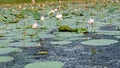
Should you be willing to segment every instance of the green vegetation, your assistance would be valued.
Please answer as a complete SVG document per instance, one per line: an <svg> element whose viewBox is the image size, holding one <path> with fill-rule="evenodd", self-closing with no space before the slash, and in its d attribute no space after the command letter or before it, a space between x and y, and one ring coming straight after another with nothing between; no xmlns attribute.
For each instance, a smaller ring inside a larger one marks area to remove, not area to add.
<svg viewBox="0 0 120 68"><path fill-rule="evenodd" d="M38 55L47 55L49 53L46 51L41 51L36 54Z"/></svg>
<svg viewBox="0 0 120 68"><path fill-rule="evenodd" d="M115 43L119 43L118 42L117 40L105 39L92 39L94 40L89 40L81 42L81 44L88 45L97 46L101 46L110 45Z"/></svg>
<svg viewBox="0 0 120 68"><path fill-rule="evenodd" d="M14 58L9 56L0 56L0 63L7 62L14 60Z"/></svg>
<svg viewBox="0 0 120 68"><path fill-rule="evenodd" d="M75 32L84 34L88 33L88 30L85 28L71 28L71 27L67 25L63 25L59 27L58 26L58 30L61 32Z"/></svg>
<svg viewBox="0 0 120 68"><path fill-rule="evenodd" d="M65 63L54 61L47 61L45 62L41 62L31 63L26 65L25 68L62 68L64 64Z"/></svg>
<svg viewBox="0 0 120 68"><path fill-rule="evenodd" d="M58 26L58 30L61 32L77 32L77 29L71 28L71 27L67 25L63 25L59 27Z"/></svg>
<svg viewBox="0 0 120 68"><path fill-rule="evenodd" d="M33 1L31 0L0 0L0 4L13 4L26 3L31 3ZM60 1L58 0L35 0L37 4L38 3L41 2L45 2L48 1L46 2L56 1ZM69 0L63 0L66 1L71 1Z"/></svg>

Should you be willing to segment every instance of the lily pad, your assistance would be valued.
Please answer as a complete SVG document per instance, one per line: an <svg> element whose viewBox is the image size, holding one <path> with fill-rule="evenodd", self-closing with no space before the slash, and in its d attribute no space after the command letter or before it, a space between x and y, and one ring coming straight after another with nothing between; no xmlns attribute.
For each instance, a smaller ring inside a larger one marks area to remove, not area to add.
<svg viewBox="0 0 120 68"><path fill-rule="evenodd" d="M88 38L75 37L71 37L73 38L67 38L66 40L74 41L77 40L85 40L88 39L87 40L92 38L86 37Z"/></svg>
<svg viewBox="0 0 120 68"><path fill-rule="evenodd" d="M62 62L52 61L51 62L49 61L45 62L41 62L31 63L26 65L25 68L62 68L64 64Z"/></svg>
<svg viewBox="0 0 120 68"><path fill-rule="evenodd" d="M41 44L36 42L29 42L27 41L25 42L22 41L20 42L9 43L8 46L21 47L37 47L41 46Z"/></svg>
<svg viewBox="0 0 120 68"><path fill-rule="evenodd" d="M63 45L73 43L70 41L53 41L49 43L55 45L56 44Z"/></svg>
<svg viewBox="0 0 120 68"><path fill-rule="evenodd" d="M51 38L55 36L51 34L50 34L39 34L39 37L42 38Z"/></svg>
<svg viewBox="0 0 120 68"><path fill-rule="evenodd" d="M117 40L105 39L94 39L92 40L84 41L80 44L89 45L98 46L105 45L109 45L119 42Z"/></svg>
<svg viewBox="0 0 120 68"><path fill-rule="evenodd" d="M120 36L115 36L115 38L120 39Z"/></svg>
<svg viewBox="0 0 120 68"><path fill-rule="evenodd" d="M18 48L15 48L9 47L7 48L0 48L0 54L4 54L14 52L22 52L22 49Z"/></svg>
<svg viewBox="0 0 120 68"><path fill-rule="evenodd" d="M0 63L4 62L8 62L13 60L14 58L13 57L1 56L0 57Z"/></svg>
<svg viewBox="0 0 120 68"><path fill-rule="evenodd" d="M8 39L3 39L5 40L0 40L0 43L3 44L7 44L12 41L14 40Z"/></svg>
<svg viewBox="0 0 120 68"><path fill-rule="evenodd" d="M0 34L0 37L5 37L5 34Z"/></svg>
<svg viewBox="0 0 120 68"><path fill-rule="evenodd" d="M107 31L97 30L98 34L111 35L120 35L120 31Z"/></svg>
<svg viewBox="0 0 120 68"><path fill-rule="evenodd" d="M56 32L56 34L55 32L56 36L61 37L74 37L83 36L83 34L80 34L72 32Z"/></svg>
<svg viewBox="0 0 120 68"><path fill-rule="evenodd" d="M51 38L54 40L60 40L58 41L62 40L65 40L67 38L61 37L56 37L58 36Z"/></svg>

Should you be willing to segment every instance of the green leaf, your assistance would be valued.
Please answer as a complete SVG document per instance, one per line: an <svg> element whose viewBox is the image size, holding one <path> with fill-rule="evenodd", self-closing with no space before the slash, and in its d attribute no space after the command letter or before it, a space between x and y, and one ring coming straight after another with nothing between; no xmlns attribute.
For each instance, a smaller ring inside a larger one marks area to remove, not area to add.
<svg viewBox="0 0 120 68"><path fill-rule="evenodd" d="M57 37L65 37L63 38L74 37L83 36L83 34L79 34L74 32L57 32L55 33Z"/></svg>
<svg viewBox="0 0 120 68"><path fill-rule="evenodd" d="M13 60L14 58L13 57L1 56L0 57L0 63L4 62L8 62Z"/></svg>
<svg viewBox="0 0 120 68"><path fill-rule="evenodd" d="M31 63L26 65L25 68L62 68L64 64L62 62L52 61L48 61L46 62L41 62Z"/></svg>
<svg viewBox="0 0 120 68"><path fill-rule="evenodd" d="M73 43L70 41L53 41L49 43L55 45L57 44L62 45Z"/></svg>
<svg viewBox="0 0 120 68"><path fill-rule="evenodd" d="M22 52L22 49L18 48L15 48L9 47L7 48L0 48L0 54L4 54L14 52Z"/></svg>
<svg viewBox="0 0 120 68"><path fill-rule="evenodd" d="M40 13L39 15L38 11L34 11L32 12L34 19L39 20L40 20Z"/></svg>
<svg viewBox="0 0 120 68"><path fill-rule="evenodd" d="M105 39L92 39L94 40L90 40L81 42L81 44L87 45L100 46L109 45L119 42L117 40Z"/></svg>
<svg viewBox="0 0 120 68"><path fill-rule="evenodd" d="M87 29L85 28L78 28L78 33L83 33L84 34L88 33Z"/></svg>

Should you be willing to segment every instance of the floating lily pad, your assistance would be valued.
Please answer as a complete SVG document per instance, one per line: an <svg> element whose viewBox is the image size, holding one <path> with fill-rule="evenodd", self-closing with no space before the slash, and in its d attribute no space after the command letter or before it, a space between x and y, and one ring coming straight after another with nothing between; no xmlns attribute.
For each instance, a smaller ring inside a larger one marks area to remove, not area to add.
<svg viewBox="0 0 120 68"><path fill-rule="evenodd" d="M53 41L49 43L52 44L57 44L61 45L73 43L70 41Z"/></svg>
<svg viewBox="0 0 120 68"><path fill-rule="evenodd" d="M14 40L8 39L3 39L5 40L0 40L1 45L2 43L5 44L9 43L10 42Z"/></svg>
<svg viewBox="0 0 120 68"><path fill-rule="evenodd" d="M80 34L72 32L56 32L56 34L55 32L56 36L63 37L74 37L79 36L83 36L83 34Z"/></svg>
<svg viewBox="0 0 120 68"><path fill-rule="evenodd" d="M87 37L87 38L75 37L71 37L73 38L67 38L66 40L74 41L77 40L85 40L88 39L86 40L90 39L92 39Z"/></svg>
<svg viewBox="0 0 120 68"><path fill-rule="evenodd" d="M87 28L78 28L78 33L80 33L87 34L88 32Z"/></svg>
<svg viewBox="0 0 120 68"><path fill-rule="evenodd" d="M50 34L39 34L39 37L42 38L51 38L55 36L51 34Z"/></svg>
<svg viewBox="0 0 120 68"><path fill-rule="evenodd" d="M0 54L4 54L14 52L22 52L22 49L18 48L15 48L9 47L7 48L0 48Z"/></svg>
<svg viewBox="0 0 120 68"><path fill-rule="evenodd" d="M30 42L26 41L28 42L21 41L23 42L19 42L9 43L8 46L9 46L22 47L37 47L41 46L41 44L36 42Z"/></svg>
<svg viewBox="0 0 120 68"><path fill-rule="evenodd" d="M56 40L65 40L65 38L63 37L54 37L51 39Z"/></svg>
<svg viewBox="0 0 120 68"><path fill-rule="evenodd" d="M0 34L0 37L5 37L5 34Z"/></svg>
<svg viewBox="0 0 120 68"><path fill-rule="evenodd" d="M45 62L41 62L31 63L26 65L25 68L62 68L64 64L62 62L52 61L51 62L49 61Z"/></svg>
<svg viewBox="0 0 120 68"><path fill-rule="evenodd" d="M92 45L96 46L103 45L109 45L119 42L117 40L105 39L94 39L92 40L84 41L80 44L88 45Z"/></svg>
<svg viewBox="0 0 120 68"><path fill-rule="evenodd" d="M110 35L120 35L120 31L107 31L97 30L98 35L99 34Z"/></svg>
<svg viewBox="0 0 120 68"><path fill-rule="evenodd" d="M1 56L0 57L0 63L4 62L8 62L13 60L14 58L13 57Z"/></svg>
<svg viewBox="0 0 120 68"><path fill-rule="evenodd" d="M120 39L120 36L115 36L115 38Z"/></svg>

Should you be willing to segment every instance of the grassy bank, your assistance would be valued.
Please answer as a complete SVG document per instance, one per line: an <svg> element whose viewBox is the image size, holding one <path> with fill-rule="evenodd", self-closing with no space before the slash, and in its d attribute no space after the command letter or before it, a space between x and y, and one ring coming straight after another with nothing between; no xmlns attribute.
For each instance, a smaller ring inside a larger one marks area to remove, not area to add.
<svg viewBox="0 0 120 68"><path fill-rule="evenodd" d="M31 0L0 0L0 4L14 4L27 3L31 3ZM60 1L58 0L34 0L38 3L41 2L45 2L48 1L46 2L56 1ZM70 0L61 0L64 1L72 1Z"/></svg>

